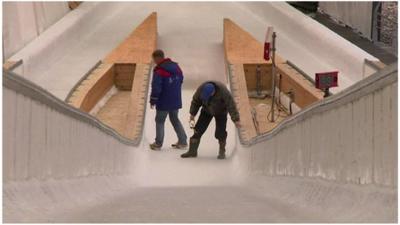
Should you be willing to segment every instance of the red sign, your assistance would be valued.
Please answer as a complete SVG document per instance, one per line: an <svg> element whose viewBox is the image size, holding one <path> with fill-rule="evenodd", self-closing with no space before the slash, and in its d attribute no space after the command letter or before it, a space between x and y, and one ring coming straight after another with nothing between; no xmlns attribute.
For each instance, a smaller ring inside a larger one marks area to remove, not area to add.
<svg viewBox="0 0 400 225"><path fill-rule="evenodd" d="M268 61L269 59L270 61L270 43L266 42L264 44L264 59Z"/></svg>
<svg viewBox="0 0 400 225"><path fill-rule="evenodd" d="M338 85L338 71L333 71L331 72L316 73L315 76L315 84L316 88L320 89L324 89L332 87L337 87Z"/></svg>
<svg viewBox="0 0 400 225"><path fill-rule="evenodd" d="M272 39L273 27L268 27L267 30L265 39L264 48L264 59L268 61L269 59L270 61L270 50Z"/></svg>

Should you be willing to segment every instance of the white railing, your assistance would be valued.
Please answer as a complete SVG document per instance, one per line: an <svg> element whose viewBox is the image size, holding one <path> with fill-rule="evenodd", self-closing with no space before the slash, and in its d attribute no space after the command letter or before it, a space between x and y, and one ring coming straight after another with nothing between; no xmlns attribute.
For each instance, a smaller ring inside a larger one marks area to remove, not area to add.
<svg viewBox="0 0 400 225"><path fill-rule="evenodd" d="M359 82L340 93L313 104L293 116L288 118L271 131L244 144L251 145L251 170L259 174L315 177L338 181L365 184L374 184L397 187L397 64L388 67Z"/></svg>

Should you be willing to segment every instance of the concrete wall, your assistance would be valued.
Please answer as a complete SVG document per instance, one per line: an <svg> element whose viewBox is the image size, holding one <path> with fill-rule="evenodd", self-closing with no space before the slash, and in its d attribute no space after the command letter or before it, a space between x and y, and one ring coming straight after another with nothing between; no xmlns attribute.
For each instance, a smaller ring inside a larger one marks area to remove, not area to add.
<svg viewBox="0 0 400 225"><path fill-rule="evenodd" d="M320 1L319 4L319 9L325 13L329 15L336 20L341 22L355 29L359 32L365 37L372 40L372 35L371 31L372 27L372 9L373 3L372 1L348 2L328 2Z"/></svg>
<svg viewBox="0 0 400 225"><path fill-rule="evenodd" d="M269 133L254 140L251 144L258 143L251 147L252 152L250 169L256 173L273 176L278 175L288 176L317 177L340 182L347 182L363 184L374 184L397 187L397 64L371 76L339 94L314 104L286 120Z"/></svg>

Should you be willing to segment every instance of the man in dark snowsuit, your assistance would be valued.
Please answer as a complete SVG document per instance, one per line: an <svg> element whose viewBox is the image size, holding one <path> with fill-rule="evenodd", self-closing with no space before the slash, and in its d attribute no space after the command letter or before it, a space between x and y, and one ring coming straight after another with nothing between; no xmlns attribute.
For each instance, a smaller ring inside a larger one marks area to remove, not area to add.
<svg viewBox="0 0 400 225"><path fill-rule="evenodd" d="M152 53L153 61L157 64L153 71L152 89L151 91L150 102L152 110L156 105L156 135L155 142L150 145L151 150L160 150L163 144L164 138L164 124L168 114L171 122L178 137L178 142L171 147L182 149L187 147L187 137L178 116L179 109L182 108L181 89L183 81L183 74L178 64L164 57L164 52L161 50L157 50Z"/></svg>
<svg viewBox="0 0 400 225"><path fill-rule="evenodd" d="M200 115L194 129L194 134L190 139L189 151L181 155L182 158L197 157L197 150L200 143L201 136L203 135L212 119L215 118L216 123L215 138L217 138L219 142L219 150L218 159L225 159L225 150L227 134L226 128L227 120L227 114L229 113L232 120L239 129L240 125L240 119L238 110L231 94L224 84L216 81L207 81L200 86L196 91L191 102L190 113L190 120L193 121L201 106L202 108Z"/></svg>

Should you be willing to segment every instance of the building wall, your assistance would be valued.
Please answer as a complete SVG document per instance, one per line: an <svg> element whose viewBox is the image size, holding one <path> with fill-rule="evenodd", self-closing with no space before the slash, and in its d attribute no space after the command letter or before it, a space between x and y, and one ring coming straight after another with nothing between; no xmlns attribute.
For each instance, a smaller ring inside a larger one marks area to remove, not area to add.
<svg viewBox="0 0 400 225"><path fill-rule="evenodd" d="M369 39L373 38L371 35L372 19L372 9L373 3L372 1L368 2L330 2L332 1L327 2L321 1L319 4L319 9L330 16L339 21L357 30L365 37Z"/></svg>

